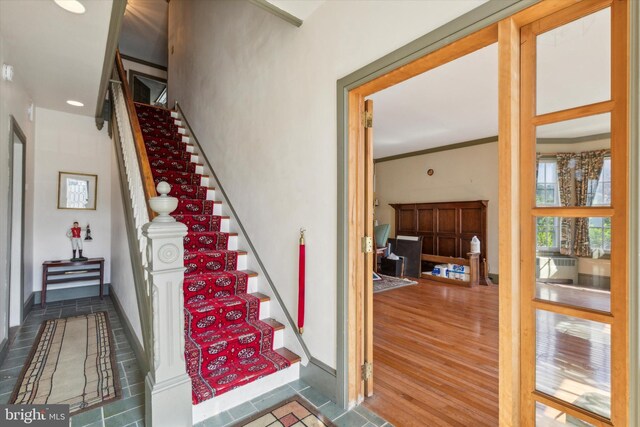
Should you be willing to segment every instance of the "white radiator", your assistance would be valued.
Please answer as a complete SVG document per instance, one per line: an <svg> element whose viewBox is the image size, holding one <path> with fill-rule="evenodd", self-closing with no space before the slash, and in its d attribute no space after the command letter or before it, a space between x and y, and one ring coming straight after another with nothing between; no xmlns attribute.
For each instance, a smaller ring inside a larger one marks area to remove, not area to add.
<svg viewBox="0 0 640 427"><path fill-rule="evenodd" d="M536 262L537 272L536 277L542 281L549 282L560 281L566 283L570 280L572 284L578 284L578 262L577 258L557 256L538 256Z"/></svg>

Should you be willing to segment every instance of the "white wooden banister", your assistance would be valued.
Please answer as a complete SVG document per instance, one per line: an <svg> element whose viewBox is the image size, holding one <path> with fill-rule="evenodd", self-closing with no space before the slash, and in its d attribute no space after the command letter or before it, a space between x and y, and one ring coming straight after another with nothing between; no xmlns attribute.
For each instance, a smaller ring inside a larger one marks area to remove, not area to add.
<svg viewBox="0 0 640 427"><path fill-rule="evenodd" d="M143 226L143 234L148 240L147 246L149 263L147 267L151 287L152 347L147 351L149 370L145 380L146 389L145 400L146 417L144 422L154 426L192 426L191 382L186 370L184 355L183 293L182 288L185 268L183 262L184 247L183 240L187 233L187 227L169 215L179 205L176 198L167 196L170 190L170 185L162 181L157 187L158 196L149 200L151 209L158 214L153 221Z"/></svg>

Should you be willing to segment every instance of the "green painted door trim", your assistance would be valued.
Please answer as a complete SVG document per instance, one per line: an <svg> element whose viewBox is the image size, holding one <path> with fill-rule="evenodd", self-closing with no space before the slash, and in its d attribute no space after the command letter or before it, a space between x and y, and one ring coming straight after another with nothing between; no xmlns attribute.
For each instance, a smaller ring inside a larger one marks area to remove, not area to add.
<svg viewBox="0 0 640 427"><path fill-rule="evenodd" d="M348 266L346 261L348 252L348 184L346 180L348 173L348 154L347 150L348 130L348 92L382 75L428 54L457 40L516 13L540 1L541 0L490 0L484 4L350 74L337 81L337 165L338 172L337 195L337 302L337 389L336 393L338 406L348 407L348 345L347 326L348 312L347 308L348 284Z"/></svg>
<svg viewBox="0 0 640 427"><path fill-rule="evenodd" d="M401 154L384 157L378 159L374 159L374 163L378 163L423 155L452 150L476 146L491 143L498 143L498 136L496 135L490 137L471 140L452 144L443 146L420 150Z"/></svg>
<svg viewBox="0 0 640 427"><path fill-rule="evenodd" d="M103 115L104 105L107 101L106 96L109 81L111 78L114 65L115 55L120 35L120 31L127 3L127 0L113 0L111 14L103 64L96 108L95 117L96 128L101 131L105 120Z"/></svg>
<svg viewBox="0 0 640 427"><path fill-rule="evenodd" d="M249 0L249 2L280 18L293 25L297 27L302 26L303 22L302 20L295 16L278 7L266 0Z"/></svg>

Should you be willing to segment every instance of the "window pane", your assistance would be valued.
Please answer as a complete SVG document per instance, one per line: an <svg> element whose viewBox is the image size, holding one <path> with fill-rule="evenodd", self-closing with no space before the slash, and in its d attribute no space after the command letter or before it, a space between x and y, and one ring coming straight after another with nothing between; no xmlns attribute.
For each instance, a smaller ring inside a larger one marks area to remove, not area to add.
<svg viewBox="0 0 640 427"><path fill-rule="evenodd" d="M609 418L611 402L611 346L610 325L558 314L542 310L536 310L536 389L547 394L602 416Z"/></svg>
<svg viewBox="0 0 640 427"><path fill-rule="evenodd" d="M610 311L610 279L611 219L602 217L580 218L538 217L536 235L536 298L575 306L608 312Z"/></svg>
<svg viewBox="0 0 640 427"><path fill-rule="evenodd" d="M536 402L536 427L552 427L573 426L588 427L594 425L570 415L538 402Z"/></svg>
<svg viewBox="0 0 640 427"><path fill-rule="evenodd" d="M608 100L610 99L611 63L610 10L607 8L544 33L537 36L537 115ZM565 58L572 58L568 62Z"/></svg>
<svg viewBox="0 0 640 427"><path fill-rule="evenodd" d="M545 194L537 192L536 203L537 207L554 206L611 206L611 193L610 114L606 113L537 127L536 132L536 155L538 166L536 189L545 188Z"/></svg>

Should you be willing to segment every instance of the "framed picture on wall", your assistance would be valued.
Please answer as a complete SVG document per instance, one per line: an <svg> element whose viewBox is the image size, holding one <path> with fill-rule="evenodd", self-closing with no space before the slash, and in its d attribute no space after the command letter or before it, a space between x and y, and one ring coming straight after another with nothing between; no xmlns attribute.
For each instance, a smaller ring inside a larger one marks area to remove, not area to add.
<svg viewBox="0 0 640 427"><path fill-rule="evenodd" d="M91 210L96 210L97 175L68 172L59 172L58 193L58 209L68 209Z"/></svg>

